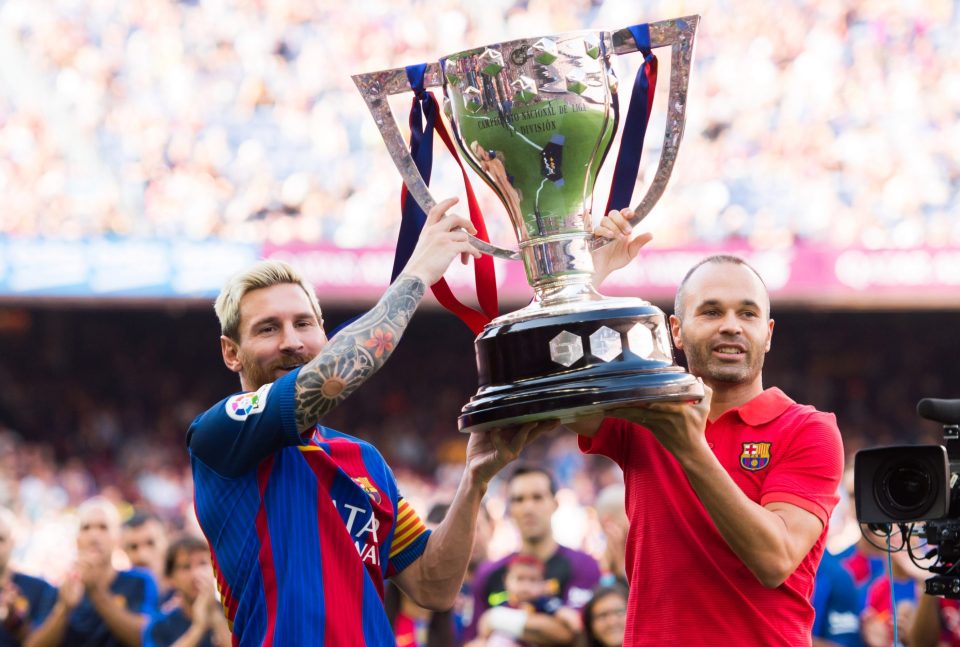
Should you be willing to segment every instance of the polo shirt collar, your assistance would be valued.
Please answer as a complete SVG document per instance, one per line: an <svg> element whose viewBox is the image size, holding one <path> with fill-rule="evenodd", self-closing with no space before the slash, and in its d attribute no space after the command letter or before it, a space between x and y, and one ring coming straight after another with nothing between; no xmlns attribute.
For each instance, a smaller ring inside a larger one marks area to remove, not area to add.
<svg viewBox="0 0 960 647"><path fill-rule="evenodd" d="M754 427L769 423L780 415L795 402L777 387L772 387L763 391L762 393L735 410L744 423Z"/></svg>

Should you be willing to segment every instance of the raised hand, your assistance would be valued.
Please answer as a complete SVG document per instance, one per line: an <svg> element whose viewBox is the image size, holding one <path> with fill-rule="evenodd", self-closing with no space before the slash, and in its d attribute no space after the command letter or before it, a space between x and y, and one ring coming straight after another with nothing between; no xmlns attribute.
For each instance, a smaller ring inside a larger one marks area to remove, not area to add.
<svg viewBox="0 0 960 647"><path fill-rule="evenodd" d="M79 573L71 572L62 582L58 592L58 600L70 611L80 604L84 594L84 585L80 578Z"/></svg>
<svg viewBox="0 0 960 647"><path fill-rule="evenodd" d="M633 229L629 222L634 216L634 212L630 209L623 209L619 211L611 210L608 215L603 217L600 222L594 230L595 236L611 239L613 242L607 244L593 252L594 271L593 278L593 286L599 286L610 273L627 265L652 238L652 233L642 233L631 240Z"/></svg>
<svg viewBox="0 0 960 647"><path fill-rule="evenodd" d="M205 630L210 627L213 621L213 611L220 611L215 607L219 607L214 594L213 583L208 575L203 577L195 577L194 582L197 588L198 592L191 611L193 624Z"/></svg>
<svg viewBox="0 0 960 647"><path fill-rule="evenodd" d="M462 254L464 262L469 255L479 259L480 252L469 243L468 234L476 234L476 229L468 218L446 213L459 199L451 198L438 203L429 213L419 239L402 273L421 279L425 285L429 286L437 282L443 275L455 257Z"/></svg>

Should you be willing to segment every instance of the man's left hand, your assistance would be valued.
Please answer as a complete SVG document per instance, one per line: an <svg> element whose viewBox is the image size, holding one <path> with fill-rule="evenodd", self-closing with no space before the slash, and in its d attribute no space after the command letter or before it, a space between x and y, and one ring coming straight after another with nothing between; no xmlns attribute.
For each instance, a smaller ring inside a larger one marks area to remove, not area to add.
<svg viewBox="0 0 960 647"><path fill-rule="evenodd" d="M592 255L594 267L592 282L595 287L600 285L610 273L625 266L635 258L642 247L652 239L651 233L643 233L631 239L633 232L633 228L629 222L635 215L631 209L623 209L619 211L613 210L607 215L603 217L595 229L594 234L599 237L606 238L612 241L594 251Z"/></svg>
<svg viewBox="0 0 960 647"><path fill-rule="evenodd" d="M479 482L486 484L506 465L517 458L524 449L543 434L557 427L559 423L555 420L550 420L525 424L521 426L471 433L468 443L466 464L467 468Z"/></svg>
<svg viewBox="0 0 960 647"><path fill-rule="evenodd" d="M704 383L704 396L698 403L684 403L668 402L654 403L641 407L619 409L609 412L609 416L627 419L649 429L663 446L680 461L694 452L702 450L707 447L705 433L711 403L712 389Z"/></svg>

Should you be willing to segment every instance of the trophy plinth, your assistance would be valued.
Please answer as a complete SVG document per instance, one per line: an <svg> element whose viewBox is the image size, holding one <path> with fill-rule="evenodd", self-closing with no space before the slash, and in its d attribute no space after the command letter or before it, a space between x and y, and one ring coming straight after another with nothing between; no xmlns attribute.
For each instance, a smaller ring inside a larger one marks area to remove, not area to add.
<svg viewBox="0 0 960 647"><path fill-rule="evenodd" d="M523 318L512 312L513 322L499 323L499 318L486 327L475 342L480 389L464 408L458 421L461 431L475 431L539 420L558 419L564 422L612 408L651 402L698 400L703 395L700 383L673 363L670 341L662 311L640 299L604 299L600 308L563 310L555 307L556 313Z"/></svg>
<svg viewBox="0 0 960 647"><path fill-rule="evenodd" d="M646 216L663 192L674 162L683 129L687 87L698 15L613 31L582 31L497 43L452 54L425 69L426 86L443 85L444 107L457 147L470 165L498 195L514 228L520 251L507 250L471 238L480 251L505 258L522 259L534 295L530 306L496 318L485 327L475 341L480 388L459 416L459 429L465 432L552 418L570 421L584 415L645 402L697 400L703 396L701 384L675 364L664 313L642 299L610 299L599 294L590 281L594 269L591 251L604 243L592 235L591 213L594 184L618 126L617 80L610 63L614 56L670 45L672 60L666 132L658 168L647 193L635 211L634 224ZM385 95L411 90L404 68L354 76L410 193L427 212L435 203L402 140Z"/></svg>

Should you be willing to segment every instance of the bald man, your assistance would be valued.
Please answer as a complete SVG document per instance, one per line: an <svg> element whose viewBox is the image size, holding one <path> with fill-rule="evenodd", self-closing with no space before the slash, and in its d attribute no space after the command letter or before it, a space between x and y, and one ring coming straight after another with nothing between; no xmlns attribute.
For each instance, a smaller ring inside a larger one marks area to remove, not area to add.
<svg viewBox="0 0 960 647"><path fill-rule="evenodd" d="M626 548L630 589L625 646L675 644L810 645L814 614L810 598L843 468L842 443L834 416L795 402L777 388L763 388L762 370L765 356L771 347L774 327L767 290L758 272L737 256L719 255L704 259L689 271L678 288L670 325L674 346L686 355L689 371L703 381L705 396L699 403L661 403L617 411L570 425L580 436L581 451L608 456L623 468L629 526ZM597 234L616 239L616 248L635 253L650 236L632 238L629 215L613 212L598 225Z"/></svg>
<svg viewBox="0 0 960 647"><path fill-rule="evenodd" d="M150 616L157 611L157 587L152 577L144 570L117 571L112 564L112 556L120 541L120 520L115 506L107 499L95 497L86 501L78 508L77 561L73 570L61 585L57 601L43 623L24 643L28 647L90 646L107 647L138 647L141 643L141 635Z"/></svg>

